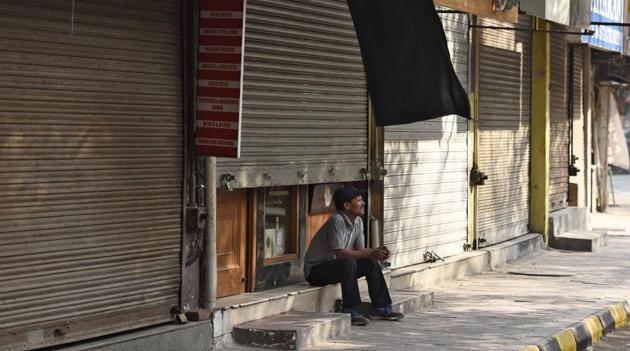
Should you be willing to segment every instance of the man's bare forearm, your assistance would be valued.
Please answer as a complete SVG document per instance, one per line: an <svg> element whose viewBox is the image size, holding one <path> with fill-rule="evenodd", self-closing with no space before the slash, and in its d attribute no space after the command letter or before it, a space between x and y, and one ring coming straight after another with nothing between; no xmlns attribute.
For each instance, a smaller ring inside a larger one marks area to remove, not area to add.
<svg viewBox="0 0 630 351"><path fill-rule="evenodd" d="M336 253L337 258L352 258L357 259L368 258L373 257L373 249L363 248L361 249L352 249L354 250L347 249L343 249L335 250L335 255Z"/></svg>

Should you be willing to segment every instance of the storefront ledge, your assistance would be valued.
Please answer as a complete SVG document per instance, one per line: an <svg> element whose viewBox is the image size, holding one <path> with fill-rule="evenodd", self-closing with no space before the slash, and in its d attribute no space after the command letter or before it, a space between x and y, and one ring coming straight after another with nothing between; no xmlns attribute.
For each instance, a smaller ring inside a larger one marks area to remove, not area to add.
<svg viewBox="0 0 630 351"><path fill-rule="evenodd" d="M305 282L262 292L248 293L217 299L217 308L212 317L213 325L213 336L215 345L232 343L230 334L235 326L247 322L290 311L305 312L334 312L335 301L341 298L341 291L339 283L322 287L314 287ZM364 278L360 278L359 285L361 290L367 290L367 284ZM384 275L388 285L390 282L390 271L384 271Z"/></svg>
<svg viewBox="0 0 630 351"><path fill-rule="evenodd" d="M557 236L565 232L573 230L589 230L589 220L586 208L571 207L555 211L549 214L549 231L552 237Z"/></svg>
<svg viewBox="0 0 630 351"><path fill-rule="evenodd" d="M426 289L437 285L441 283L489 271L501 265L515 261L544 248L544 242L541 234L530 233L496 245L490 246L478 251L472 251L449 257L444 260L433 263L425 263L391 270L391 289Z"/></svg>
<svg viewBox="0 0 630 351"><path fill-rule="evenodd" d="M85 351L89 350L106 351L167 351L174 350L203 351L207 350L212 341L212 325L211 321L204 321L202 322L191 322L184 324L170 324L148 327L143 329L126 332L95 339L84 341L55 348L58 351Z"/></svg>
<svg viewBox="0 0 630 351"><path fill-rule="evenodd" d="M391 285L392 289L426 289L443 282L461 278L490 270L489 261L489 253L484 251L474 251L464 253L446 258L444 261L439 261L432 263L424 263L392 270L391 275Z"/></svg>
<svg viewBox="0 0 630 351"><path fill-rule="evenodd" d="M513 262L545 248L543 236L541 234L531 233L519 237L509 241L484 248L483 251L487 251L489 254L489 262L491 269L493 269L499 266Z"/></svg>

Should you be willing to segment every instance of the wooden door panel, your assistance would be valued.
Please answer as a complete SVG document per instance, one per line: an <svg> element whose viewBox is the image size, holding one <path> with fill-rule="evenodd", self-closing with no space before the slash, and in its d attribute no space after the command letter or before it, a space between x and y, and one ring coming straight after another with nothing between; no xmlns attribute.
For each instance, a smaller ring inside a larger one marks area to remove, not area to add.
<svg viewBox="0 0 630 351"><path fill-rule="evenodd" d="M247 194L245 190L237 190L230 192L217 192L217 270L218 280L217 293L219 297L227 296L245 292L246 254Z"/></svg>

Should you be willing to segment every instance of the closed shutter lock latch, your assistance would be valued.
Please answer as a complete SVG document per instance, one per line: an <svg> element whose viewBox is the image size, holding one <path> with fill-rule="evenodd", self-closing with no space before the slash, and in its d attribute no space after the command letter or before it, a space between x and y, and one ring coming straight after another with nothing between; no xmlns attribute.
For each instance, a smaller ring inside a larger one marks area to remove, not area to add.
<svg viewBox="0 0 630 351"><path fill-rule="evenodd" d="M371 175L370 171L366 168L362 168L361 167L360 172L362 175L364 180L371 180Z"/></svg>
<svg viewBox="0 0 630 351"><path fill-rule="evenodd" d="M488 177L485 173L481 172L475 167L473 167L470 172L470 181L471 185L475 186L478 185L485 185L485 181L489 178Z"/></svg>
<svg viewBox="0 0 630 351"><path fill-rule="evenodd" d="M236 181L236 177L232 174L222 174L220 178L220 187L228 191L233 191L233 185L232 183Z"/></svg>
<svg viewBox="0 0 630 351"><path fill-rule="evenodd" d="M575 166L575 164L579 159L577 156L573 155L571 157L571 163L568 167L568 171L570 176L577 176L577 174L580 170Z"/></svg>

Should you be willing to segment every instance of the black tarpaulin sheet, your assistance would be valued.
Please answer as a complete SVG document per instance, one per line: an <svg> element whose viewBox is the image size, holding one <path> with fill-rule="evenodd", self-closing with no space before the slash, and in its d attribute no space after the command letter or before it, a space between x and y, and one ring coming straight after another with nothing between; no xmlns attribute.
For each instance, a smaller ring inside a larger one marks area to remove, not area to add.
<svg viewBox="0 0 630 351"><path fill-rule="evenodd" d="M348 0L349 6L360 46L367 77L368 89L375 109L376 125L381 126L404 124L455 114L470 119L470 107L466 93L456 75L450 59L446 38L443 27L432 0Z"/></svg>

